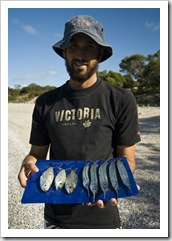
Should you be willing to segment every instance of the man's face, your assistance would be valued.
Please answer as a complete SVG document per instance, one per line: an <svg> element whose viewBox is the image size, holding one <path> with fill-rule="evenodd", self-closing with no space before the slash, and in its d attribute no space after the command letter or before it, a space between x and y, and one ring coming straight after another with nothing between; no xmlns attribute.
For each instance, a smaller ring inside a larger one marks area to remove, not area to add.
<svg viewBox="0 0 172 241"><path fill-rule="evenodd" d="M78 33L73 36L70 42L67 47L64 51L64 55L66 62L66 67L69 74L72 80L82 83L89 79L97 70L98 68L98 64L100 60L100 46L93 40L89 37L87 35Z"/></svg>

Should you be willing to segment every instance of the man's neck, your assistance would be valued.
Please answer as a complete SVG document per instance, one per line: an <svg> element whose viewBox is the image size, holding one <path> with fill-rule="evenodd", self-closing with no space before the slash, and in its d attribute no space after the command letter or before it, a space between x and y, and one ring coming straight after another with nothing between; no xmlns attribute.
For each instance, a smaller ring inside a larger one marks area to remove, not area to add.
<svg viewBox="0 0 172 241"><path fill-rule="evenodd" d="M97 80L97 75L95 72L95 74L91 76L92 77L87 80L83 82L76 81L71 79L69 81L69 86L74 89L82 89L87 88L93 85Z"/></svg>

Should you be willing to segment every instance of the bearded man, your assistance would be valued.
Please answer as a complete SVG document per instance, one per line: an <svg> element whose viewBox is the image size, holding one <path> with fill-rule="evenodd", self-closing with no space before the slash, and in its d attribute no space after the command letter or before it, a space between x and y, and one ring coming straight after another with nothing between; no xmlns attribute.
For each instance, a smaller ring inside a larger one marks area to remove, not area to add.
<svg viewBox="0 0 172 241"><path fill-rule="evenodd" d="M90 16L79 15L66 22L65 26L64 37L53 46L54 51L61 57L65 59L66 68L70 78L64 85L53 90L43 94L37 98L33 114L32 126L30 138L31 149L29 153L24 159L21 166L18 177L22 187L26 187L29 173L38 171L36 164L38 159L46 159L49 147L50 149L50 160L106 160L111 157L126 157L132 173L135 169L135 144L140 141L138 126L138 118L136 101L133 95L129 92L119 87L110 84L97 77L98 64L112 56L112 47L104 42L104 33L102 24ZM78 229L116 229L121 228L121 224L116 199L115 197L107 201L97 200L93 203L67 204L55 204L45 203L45 209L44 213L45 223L45 228Z"/></svg>

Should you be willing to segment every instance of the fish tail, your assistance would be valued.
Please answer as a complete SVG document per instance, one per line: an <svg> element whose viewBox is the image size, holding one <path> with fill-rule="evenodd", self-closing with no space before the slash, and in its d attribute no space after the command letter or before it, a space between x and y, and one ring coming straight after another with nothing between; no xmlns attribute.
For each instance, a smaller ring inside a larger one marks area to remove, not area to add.
<svg viewBox="0 0 172 241"><path fill-rule="evenodd" d="M106 161L108 162L113 160L113 157L109 157Z"/></svg>
<svg viewBox="0 0 172 241"><path fill-rule="evenodd" d="M129 189L132 194L132 190L130 186L129 185Z"/></svg>
<svg viewBox="0 0 172 241"><path fill-rule="evenodd" d="M66 171L68 170L72 171L72 168L68 167L64 170Z"/></svg>
<svg viewBox="0 0 172 241"><path fill-rule="evenodd" d="M86 165L90 165L91 161L84 161L82 162Z"/></svg>
<svg viewBox="0 0 172 241"><path fill-rule="evenodd" d="M106 191L104 191L104 200L106 197Z"/></svg>
<svg viewBox="0 0 172 241"><path fill-rule="evenodd" d="M95 197L96 193L94 191L93 196L93 202L95 202Z"/></svg>
<svg viewBox="0 0 172 241"><path fill-rule="evenodd" d="M118 199L118 190L116 190L116 199Z"/></svg>
<svg viewBox="0 0 172 241"><path fill-rule="evenodd" d="M87 189L88 195L89 198L90 196L89 188Z"/></svg>
<svg viewBox="0 0 172 241"><path fill-rule="evenodd" d="M60 166L56 165L52 167L54 171L55 168L55 171L60 172L63 168Z"/></svg>

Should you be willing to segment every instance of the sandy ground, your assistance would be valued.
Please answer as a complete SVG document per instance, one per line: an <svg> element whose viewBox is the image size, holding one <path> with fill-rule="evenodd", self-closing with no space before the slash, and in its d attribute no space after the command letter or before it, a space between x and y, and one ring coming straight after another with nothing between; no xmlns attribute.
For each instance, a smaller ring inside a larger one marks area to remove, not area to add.
<svg viewBox="0 0 172 241"><path fill-rule="evenodd" d="M123 228L128 229L160 229L160 149L160 107L138 107L139 121L142 141L137 144L136 155L137 165L137 169L134 175L137 182L141 187L140 193L136 196L119 200L119 209ZM32 104L8 104L8 111L9 115L8 122L8 142L9 146L8 159L9 172L8 195L8 229L43 229L43 212L44 204L21 204L21 198L24 190L20 185L17 178L21 163L23 159L30 149L30 144L28 143L30 132L32 113L34 105Z"/></svg>

